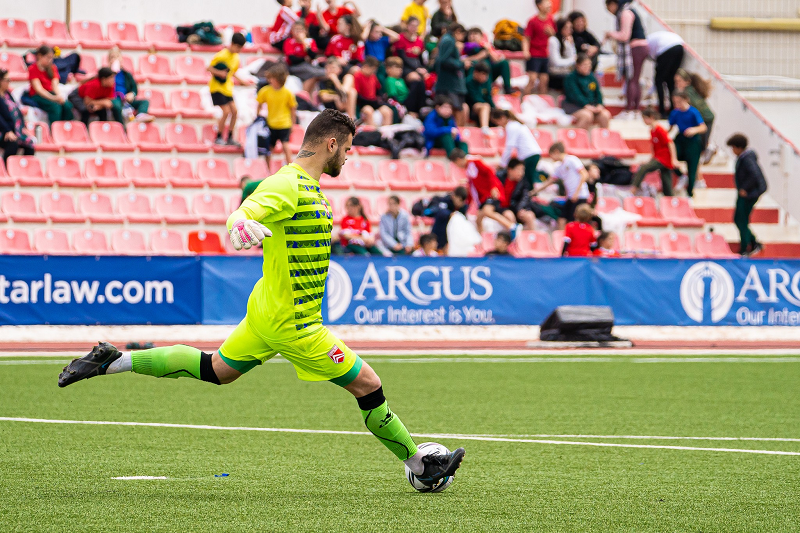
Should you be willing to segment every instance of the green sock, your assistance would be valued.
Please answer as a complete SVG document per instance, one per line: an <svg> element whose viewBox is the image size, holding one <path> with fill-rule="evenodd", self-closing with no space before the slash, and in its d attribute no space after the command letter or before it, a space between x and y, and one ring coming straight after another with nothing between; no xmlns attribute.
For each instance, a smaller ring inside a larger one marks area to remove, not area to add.
<svg viewBox="0 0 800 533"><path fill-rule="evenodd" d="M132 369L134 373L168 378L191 377L201 380L201 364L202 352L195 348L184 345L165 346L141 351L135 351L131 353Z"/></svg>
<svg viewBox="0 0 800 533"><path fill-rule="evenodd" d="M382 387L364 397L357 398L367 429L372 433L394 454L401 460L405 461L417 454L417 447L408 431L400 419L390 410L382 392Z"/></svg>

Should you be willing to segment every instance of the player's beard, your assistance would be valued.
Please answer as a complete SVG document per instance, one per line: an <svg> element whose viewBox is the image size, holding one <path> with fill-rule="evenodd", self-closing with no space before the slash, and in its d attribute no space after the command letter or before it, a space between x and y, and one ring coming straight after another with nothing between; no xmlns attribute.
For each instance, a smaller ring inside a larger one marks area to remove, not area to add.
<svg viewBox="0 0 800 533"><path fill-rule="evenodd" d="M343 166L345 162L345 155L340 147L335 154L332 155L326 162L322 171L332 177L338 177L340 174Z"/></svg>

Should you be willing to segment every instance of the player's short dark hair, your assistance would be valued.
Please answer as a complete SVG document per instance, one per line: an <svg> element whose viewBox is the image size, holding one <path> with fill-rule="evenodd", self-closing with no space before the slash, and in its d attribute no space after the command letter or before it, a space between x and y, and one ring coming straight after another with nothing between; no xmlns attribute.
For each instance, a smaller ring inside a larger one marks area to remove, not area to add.
<svg viewBox="0 0 800 533"><path fill-rule="evenodd" d="M549 153L551 154L556 152L559 153L565 153L565 147L563 143L559 141L552 144L549 149Z"/></svg>
<svg viewBox="0 0 800 533"><path fill-rule="evenodd" d="M461 24L457 22L453 22L448 28L448 33L453 34L457 33L458 32L466 32L466 31L465 27Z"/></svg>
<svg viewBox="0 0 800 533"><path fill-rule="evenodd" d="M331 137L335 137L339 145L344 144L349 135L355 135L356 129L353 120L347 115L341 111L330 109L325 109L310 123L305 133L302 146L313 146L322 142Z"/></svg>
<svg viewBox="0 0 800 533"><path fill-rule="evenodd" d="M449 160L453 162L464 158L468 155L461 149L457 148L451 151L448 157Z"/></svg>
<svg viewBox="0 0 800 533"><path fill-rule="evenodd" d="M490 72L489 66L485 63L486 62L481 61L475 64L473 68L473 73L477 72L487 74L487 76Z"/></svg>
<svg viewBox="0 0 800 533"><path fill-rule="evenodd" d="M245 36L241 33L239 32L235 32L237 33L234 33L231 40L231 44L240 46L244 46L245 45L247 41Z"/></svg>
<svg viewBox="0 0 800 533"><path fill-rule="evenodd" d="M434 242L438 243L438 239L436 235L432 233L428 233L420 236L419 241L420 246L423 247L429 243Z"/></svg>
<svg viewBox="0 0 800 533"><path fill-rule="evenodd" d="M467 201L468 197L469 197L469 193L466 187L462 186L457 186L453 191L453 195L463 201Z"/></svg>
<svg viewBox="0 0 800 533"><path fill-rule="evenodd" d="M647 108L642 111L642 116L645 117L656 119L660 118L660 116L659 112L652 108Z"/></svg>
<svg viewBox="0 0 800 533"><path fill-rule="evenodd" d="M98 70L97 77L100 79L106 79L115 75L114 71L108 67L103 67Z"/></svg>
<svg viewBox="0 0 800 533"><path fill-rule="evenodd" d="M377 69L380 65L380 61L376 58L372 56L368 56L365 60L364 59L363 66Z"/></svg>
<svg viewBox="0 0 800 533"><path fill-rule="evenodd" d="M512 241L512 238L510 233L506 231L502 231L497 234L496 238L503 241L508 245L510 245Z"/></svg>
<svg viewBox="0 0 800 533"><path fill-rule="evenodd" d="M526 164L521 160L515 157L512 157L509 161L507 167L509 169L514 168L518 166Z"/></svg>
<svg viewBox="0 0 800 533"><path fill-rule="evenodd" d="M449 105L453 106L453 102L452 101L448 96L440 94L441 95L436 95L434 99L434 107L439 107L445 105Z"/></svg>
<svg viewBox="0 0 800 533"><path fill-rule="evenodd" d="M585 14L583 12L579 11L575 10L577 11L573 11L568 15L568 19L572 24L576 20L582 18L586 18Z"/></svg>
<svg viewBox="0 0 800 533"><path fill-rule="evenodd" d="M727 141L727 146L737 148L742 150L746 149L749 143L748 138L744 135L740 133L736 133L730 137Z"/></svg>

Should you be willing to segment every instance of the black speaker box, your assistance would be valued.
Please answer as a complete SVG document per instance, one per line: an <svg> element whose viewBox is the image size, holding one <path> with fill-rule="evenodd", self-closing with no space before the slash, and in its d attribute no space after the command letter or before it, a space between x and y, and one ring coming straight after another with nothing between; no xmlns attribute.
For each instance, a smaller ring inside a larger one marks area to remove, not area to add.
<svg viewBox="0 0 800 533"><path fill-rule="evenodd" d="M543 341L595 341L599 342L620 340L611 333L614 323L614 317L612 309L607 306L560 306L549 315L541 325L540 338Z"/></svg>

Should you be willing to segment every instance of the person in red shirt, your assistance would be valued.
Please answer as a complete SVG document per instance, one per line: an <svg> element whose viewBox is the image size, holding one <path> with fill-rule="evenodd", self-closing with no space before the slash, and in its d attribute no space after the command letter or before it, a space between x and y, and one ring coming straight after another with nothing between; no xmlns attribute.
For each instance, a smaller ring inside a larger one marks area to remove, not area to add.
<svg viewBox="0 0 800 533"><path fill-rule="evenodd" d="M303 89L311 94L315 86L325 75L325 69L316 63L319 53L315 41L308 37L305 21L300 20L293 25L291 36L285 41L283 49L288 67L289 73L303 80Z"/></svg>
<svg viewBox="0 0 800 533"><path fill-rule="evenodd" d="M382 117L381 125L389 125L393 123L393 110L378 96L381 86L376 74L381 63L374 57L367 57L359 70L354 68L352 73L353 84L348 90L348 97L347 101L348 111L351 117L360 118L365 125L374 125L374 111L378 111Z"/></svg>
<svg viewBox="0 0 800 533"><path fill-rule="evenodd" d="M616 237L614 233L608 232L602 232L597 239L597 247L592 254L597 257L621 257L621 254L616 249Z"/></svg>
<svg viewBox="0 0 800 533"><path fill-rule="evenodd" d="M345 74L352 67L364 60L364 47L359 42L362 31L361 27L356 19L349 15L346 15L338 20L338 26L339 34L332 37L325 51L325 55L331 57L337 57L344 68Z"/></svg>
<svg viewBox="0 0 800 533"><path fill-rule="evenodd" d="M73 120L73 105L59 90L59 75L57 67L53 64L54 52L49 46L43 45L35 51L36 60L29 68L30 89L29 94L34 102L35 106L47 113L50 126L54 121Z"/></svg>
<svg viewBox="0 0 800 533"><path fill-rule="evenodd" d="M83 83L68 96L70 101L81 116L81 121L88 125L90 119L93 115L103 122L113 120L112 109L115 96L115 74L109 67L103 67L98 72L97 76Z"/></svg>
<svg viewBox="0 0 800 533"><path fill-rule="evenodd" d="M678 166L676 147L665 129L657 123L659 115L654 109L645 109L642 113L644 123L651 128L651 140L654 158L640 166L633 179L634 190L637 195L641 194L641 184L645 176L650 172L659 171L661 176L662 184L662 191L665 196L672 196L672 173Z"/></svg>
<svg viewBox="0 0 800 533"><path fill-rule="evenodd" d="M515 214L508 207L504 186L495 173L479 156L468 156L462 149L454 149L450 154L449 159L459 168L464 169L471 189L473 199L479 207L476 223L479 232L483 232L483 219L488 218L494 220L500 224L514 235L517 226Z"/></svg>
<svg viewBox="0 0 800 533"><path fill-rule="evenodd" d="M279 50L283 50L283 45L285 41L290 35L292 26L299 19L298 15L290 8L294 0L276 0L281 6L269 34L269 41L271 45Z"/></svg>
<svg viewBox="0 0 800 533"><path fill-rule="evenodd" d="M345 203L346 216L341 220L341 229L339 233L340 241L341 246L348 252L358 255L382 255L380 250L375 245L375 239L371 232L371 225L364 213L363 207L358 197L349 197Z"/></svg>
<svg viewBox="0 0 800 533"><path fill-rule="evenodd" d="M593 209L587 204L581 204L575 210L575 216L576 220L567 224L565 229L564 238L564 246L562 255L573 257L581 257L593 255L592 246L596 245L595 230L589 223L593 217Z"/></svg>
<svg viewBox="0 0 800 533"><path fill-rule="evenodd" d="M329 41L327 24L324 30L320 22L321 18L318 16L317 12L312 10L311 0L299 0L300 9L296 12L298 19L303 21L306 26L308 35L315 41L318 49L324 49Z"/></svg>
<svg viewBox="0 0 800 533"><path fill-rule="evenodd" d="M424 42L417 32L421 21L413 16L408 19L405 31L399 35L398 41L394 44L394 49L397 56L403 59L403 76L410 81L417 81L422 79L428 74L422 63L421 58L422 53L425 49ZM416 73L416 75L409 77L411 73Z"/></svg>
<svg viewBox="0 0 800 533"><path fill-rule="evenodd" d="M360 11L354 2L350 1L344 2L342 6L337 6L337 0L326 0L328 7L322 13L320 25L324 28L328 27L328 33L331 37L338 34L342 33L338 25L338 20L345 16L350 15L356 18L361 16Z"/></svg>
<svg viewBox="0 0 800 533"><path fill-rule="evenodd" d="M526 40L523 41L523 52L526 59L526 70L529 78L529 82L525 90L525 94L532 94L536 88L538 80L538 93L543 94L547 93L549 81L548 41L550 37L556 34L556 27L551 12L552 5L551 0L536 0L536 5L539 13L530 19L525 30Z"/></svg>

